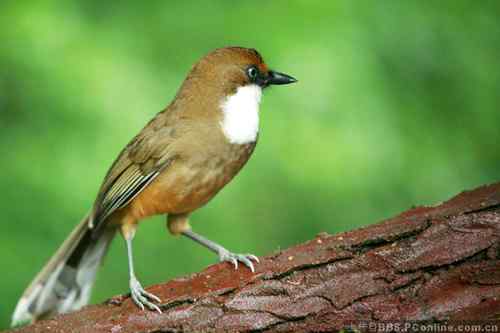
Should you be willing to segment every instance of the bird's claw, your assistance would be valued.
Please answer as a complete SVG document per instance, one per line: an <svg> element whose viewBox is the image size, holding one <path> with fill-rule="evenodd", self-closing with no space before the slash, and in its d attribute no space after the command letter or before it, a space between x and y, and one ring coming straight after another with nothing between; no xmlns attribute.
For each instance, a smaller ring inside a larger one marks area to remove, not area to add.
<svg viewBox="0 0 500 333"><path fill-rule="evenodd" d="M228 251L221 251L219 254L219 261L222 262L226 261L232 263L234 266L235 270L238 269L238 262L241 262L246 266L254 273L255 271L254 265L252 261L252 260L258 263L259 263L259 260L255 255L251 254L238 254L232 253Z"/></svg>
<svg viewBox="0 0 500 333"><path fill-rule="evenodd" d="M156 311L161 314L162 312L160 308L149 300L152 300L158 303L162 301L157 297L157 296L144 290L140 283L137 279L133 278L130 282L130 286L131 296L135 304L144 311L146 305L151 311Z"/></svg>

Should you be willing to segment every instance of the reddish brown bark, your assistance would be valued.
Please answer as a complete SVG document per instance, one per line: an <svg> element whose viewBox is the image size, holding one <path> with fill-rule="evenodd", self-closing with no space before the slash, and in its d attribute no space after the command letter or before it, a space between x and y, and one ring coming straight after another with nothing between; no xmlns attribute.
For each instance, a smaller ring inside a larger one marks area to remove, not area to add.
<svg viewBox="0 0 500 333"><path fill-rule="evenodd" d="M256 330L266 332L304 331L335 331L347 326L365 321L404 320L431 320L435 322L468 319L500 319L500 183L462 193L449 201L436 206L414 208L394 218L360 229L335 235L321 234L311 241L262 258L254 275L244 268L235 271L226 263L211 266L200 273L153 286L149 290L163 299L163 314L138 310L128 297L118 296L103 304L87 306L79 312L63 315L22 328L16 332L185 332L235 331L247 332Z"/></svg>

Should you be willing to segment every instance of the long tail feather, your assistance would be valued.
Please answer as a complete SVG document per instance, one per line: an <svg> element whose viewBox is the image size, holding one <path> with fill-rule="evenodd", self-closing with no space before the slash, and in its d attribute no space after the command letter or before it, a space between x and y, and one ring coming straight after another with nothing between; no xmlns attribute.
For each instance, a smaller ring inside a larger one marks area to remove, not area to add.
<svg viewBox="0 0 500 333"><path fill-rule="evenodd" d="M37 275L23 294L16 307L12 319L12 327L59 313L71 312L78 309L87 304L89 300L92 286L94 282L96 273L116 231L112 229L105 230L96 238L91 236L92 230L89 230L88 215L75 228L41 271Z"/></svg>

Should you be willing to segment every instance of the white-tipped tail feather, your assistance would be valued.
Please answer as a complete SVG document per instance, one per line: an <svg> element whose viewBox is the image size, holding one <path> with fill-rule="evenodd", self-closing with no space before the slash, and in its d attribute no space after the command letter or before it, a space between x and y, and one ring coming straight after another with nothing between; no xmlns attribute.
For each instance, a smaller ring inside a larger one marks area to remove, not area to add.
<svg viewBox="0 0 500 333"><path fill-rule="evenodd" d="M85 217L71 233L45 266L34 279L19 300L12 317L12 326L16 326L58 313L70 312L79 309L88 303L97 271L111 241L115 234L115 229L105 230L96 240L91 237L91 231L88 226L88 217Z"/></svg>

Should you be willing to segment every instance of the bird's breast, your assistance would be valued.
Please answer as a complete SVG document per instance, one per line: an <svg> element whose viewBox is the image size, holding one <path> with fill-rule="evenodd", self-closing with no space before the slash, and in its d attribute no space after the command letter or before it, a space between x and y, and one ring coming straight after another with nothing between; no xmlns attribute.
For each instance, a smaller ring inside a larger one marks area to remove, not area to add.
<svg viewBox="0 0 500 333"><path fill-rule="evenodd" d="M247 161L253 152L256 142L240 145L226 144L222 147L218 147L217 151L200 151L190 156L182 156L176 160L130 203L130 209L136 220L149 216L168 213L176 214L190 212L205 204L233 178Z"/></svg>

